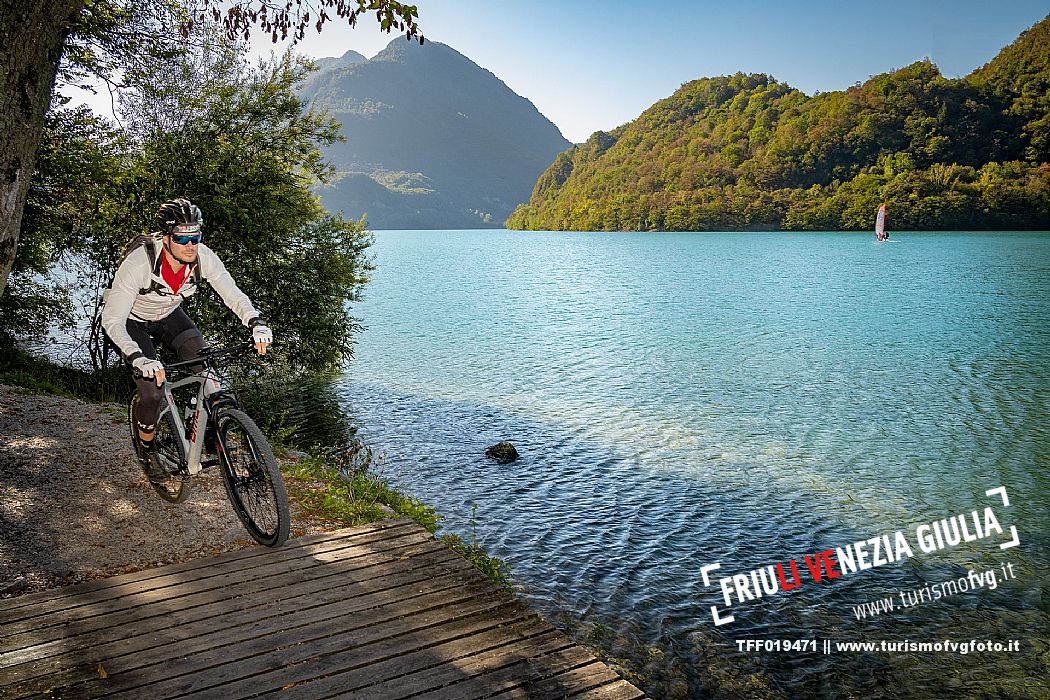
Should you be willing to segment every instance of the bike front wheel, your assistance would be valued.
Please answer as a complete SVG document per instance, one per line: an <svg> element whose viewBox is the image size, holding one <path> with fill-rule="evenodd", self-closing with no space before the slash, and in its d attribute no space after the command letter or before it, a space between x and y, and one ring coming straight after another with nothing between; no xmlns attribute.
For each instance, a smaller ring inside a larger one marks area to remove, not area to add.
<svg viewBox="0 0 1050 700"><path fill-rule="evenodd" d="M281 545L288 537L290 521L287 493L278 466L268 442L252 419L239 409L227 408L220 410L216 417L216 434L225 487L235 511L253 539L263 545L273 547Z"/></svg>
<svg viewBox="0 0 1050 700"><path fill-rule="evenodd" d="M152 487L161 498L172 503L180 503L186 500L190 494L191 478L186 469L187 460L183 441L177 425L169 410L165 409L157 420L154 439L158 457L163 465L169 472L168 478L163 481L149 481ZM136 389L129 404L129 422L133 447L138 457L138 440L135 413L140 394Z"/></svg>

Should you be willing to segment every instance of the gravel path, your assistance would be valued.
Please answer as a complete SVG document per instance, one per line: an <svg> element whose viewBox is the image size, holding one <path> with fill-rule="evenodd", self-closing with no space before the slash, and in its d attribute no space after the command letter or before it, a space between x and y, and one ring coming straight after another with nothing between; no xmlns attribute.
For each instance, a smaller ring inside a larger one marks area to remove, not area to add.
<svg viewBox="0 0 1050 700"><path fill-rule="evenodd" d="M218 472L195 478L190 498L182 504L168 504L155 494L135 460L129 438L125 406L91 404L68 398L34 394L19 388L0 384L0 596L10 596L248 547L256 546L232 511ZM293 502L291 538L335 528L304 519Z"/></svg>

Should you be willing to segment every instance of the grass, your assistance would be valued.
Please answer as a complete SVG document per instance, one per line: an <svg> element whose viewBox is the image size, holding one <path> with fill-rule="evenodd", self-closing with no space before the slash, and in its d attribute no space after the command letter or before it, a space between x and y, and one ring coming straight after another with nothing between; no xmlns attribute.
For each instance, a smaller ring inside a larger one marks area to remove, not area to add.
<svg viewBox="0 0 1050 700"><path fill-rule="evenodd" d="M448 547L459 553L471 562L479 571L496 584L508 590L512 589L510 578L510 567L503 560L489 556L477 542L476 531L476 521L477 503L472 503L473 509L470 523L472 531L472 540L469 544L457 535L453 534L445 534L442 539Z"/></svg>
<svg viewBox="0 0 1050 700"><path fill-rule="evenodd" d="M375 458L371 449L358 444L336 453L311 455L283 469L289 478L289 495L294 498L307 516L345 526L361 525L395 515L412 519L432 533L436 531L440 518L432 507L414 498L403 495L390 487L388 483L375 469Z"/></svg>

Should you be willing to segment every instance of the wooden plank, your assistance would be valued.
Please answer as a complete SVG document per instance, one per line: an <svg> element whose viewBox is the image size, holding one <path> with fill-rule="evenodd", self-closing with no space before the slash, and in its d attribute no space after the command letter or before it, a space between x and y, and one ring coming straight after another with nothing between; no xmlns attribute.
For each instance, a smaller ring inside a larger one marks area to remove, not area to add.
<svg viewBox="0 0 1050 700"><path fill-rule="evenodd" d="M349 546L354 539L363 542L374 536L382 537L400 531L409 531L422 529L413 521L406 519L392 519L357 527L306 536L289 542L276 550L260 547L224 553L210 558L196 559L181 563L143 570L4 600L0 606L0 633L12 621L36 614L33 608L42 607L45 611L61 609L63 599L72 598L77 606L91 599L90 593L99 592L101 600L108 596L105 590L165 576L183 574L199 570L212 572L221 570L226 563L240 569L250 565L250 560L261 557L274 561L282 557L294 558L303 556L302 551L327 545Z"/></svg>
<svg viewBox="0 0 1050 700"><path fill-rule="evenodd" d="M100 655L90 638L84 639L77 650L81 657L80 670L88 669L87 678L94 678L93 671L99 663L116 672L166 662L173 658L209 652L218 648L229 658L236 650L229 645L252 645L251 649L269 650L273 644L283 640L277 634L296 637L291 643L309 639L310 625L323 625L334 619L341 620L352 615L351 622L341 622L346 629L353 629L358 625L382 623L390 617L390 606L400 604L400 611L414 612L441 605L475 593L474 589L464 590L461 579L449 577L448 581L434 579L438 593L425 595L387 591L382 595L389 601L382 605L375 599L335 601L327 605L306 609L296 616L278 615L261 619L250 624L238 624L238 620L231 620L224 629L203 631L198 628L194 636L178 640L169 639L182 636L178 629L151 631L134 639L137 648L118 657ZM39 679L28 681L30 686ZM434 595L442 597L434 602ZM50 673L44 680L54 677Z"/></svg>
<svg viewBox="0 0 1050 700"><path fill-rule="evenodd" d="M502 597L481 595L475 590L465 589L418 599L420 603L395 603L384 610L343 619L330 620L306 630L299 628L260 637L241 643L215 648L214 653L199 653L179 658L162 660L151 666L126 672L117 668L106 681L90 684L96 689L104 689L108 698L114 690L125 691L113 694L112 698L179 697L192 692L209 691L217 684L254 676L288 665L304 662L316 656L328 654L376 640L427 629L459 616L499 613L508 616L522 614L521 608L512 609ZM69 688L67 698L90 697L78 688ZM448 612L454 605L458 614Z"/></svg>
<svg viewBox="0 0 1050 700"><path fill-rule="evenodd" d="M487 628L472 634L424 645L417 650L391 656L360 667L351 666L340 672L329 672L325 675L315 674L317 679L282 688L282 700L303 700L316 697L349 697L386 698L393 689L406 696L427 688L442 671L454 670L458 660L476 654L519 646L535 646L550 643L554 633L535 615L519 623Z"/></svg>
<svg viewBox="0 0 1050 700"><path fill-rule="evenodd" d="M574 700L644 700L646 697L642 691L625 680L620 679L613 683L609 684L577 694L573 693L570 697Z"/></svg>
<svg viewBox="0 0 1050 700"><path fill-rule="evenodd" d="M359 546L373 546L378 550L396 547L402 539L425 537L425 531L410 521L395 528L385 528L381 531L363 533L359 536L330 537L307 546L255 552L250 556L231 556L221 555L212 560L212 566L204 566L198 563L193 566L176 565L112 578L114 582L103 588L98 588L89 583L70 587L68 593L54 599L45 598L30 606L15 604L0 606L0 640L20 629L20 621L39 626L34 620L42 616L50 616L69 611L71 616L92 616L99 611L92 604L109 604L126 596L194 581L202 587L217 585L222 582L213 579L254 570L257 561L265 561L267 565L278 566L284 562L288 570L304 560L318 559Z"/></svg>
<svg viewBox="0 0 1050 700"><path fill-rule="evenodd" d="M386 700L411 696L417 700L449 700L574 697L583 700L636 700L645 696L522 604L514 595L493 585L463 560L411 521L392 521L382 525L327 534L275 550L240 552L73 587L60 594L37 595L28 602L0 601L0 618L8 621L0 634L0 698L38 698L47 694L64 698L217 698L235 700L278 693L289 698L347 697Z"/></svg>
<svg viewBox="0 0 1050 700"><path fill-rule="evenodd" d="M457 572L461 574L457 581L473 580L461 575L471 567L460 557L444 547L413 559L416 568L408 572L397 571L385 573L371 580L333 587L330 576L298 586L285 597L253 605L241 598L234 603L242 607L232 609L228 602L216 603L178 611L165 619L166 625L157 630L141 629L134 624L118 628L108 628L87 640L91 647L89 658L101 664L128 654L136 654L159 645L177 643L208 634L216 634L235 629L244 635L249 625L256 625L269 618L283 615L288 605L294 605L302 612L329 597L357 598L360 605L369 602L364 596L370 593L399 590L404 599L412 598L421 583L430 583L431 590L441 590L442 576ZM50 676L82 667L88 679L94 675L95 665L87 661L82 651L63 643L54 645L57 655L10 666L4 669L0 685L16 683L38 676ZM309 594L324 594L324 598L311 598Z"/></svg>
<svg viewBox="0 0 1050 700"><path fill-rule="evenodd" d="M264 692L279 691L291 698L304 693L308 696L325 693L323 684L309 684L314 680L338 677L337 683L343 687L348 683L369 684L385 672L394 673L403 672L420 658L429 658L434 649L466 638L476 645L491 646L519 638L527 638L546 631L535 614L524 612L524 616L504 618L491 615L477 615L445 621L427 628L418 634L402 635L367 642L361 641L333 654L313 656L300 664L286 664L269 672L242 678L234 683L205 689L186 697L203 699L220 693L225 700L241 700Z"/></svg>
<svg viewBox="0 0 1050 700"><path fill-rule="evenodd" d="M526 693L526 697L535 698L561 698L576 694L578 691L587 692L621 680L617 674L604 664L592 657L592 661L586 665L559 672L553 672L547 667L534 668L530 659L522 662L527 668L527 672L513 667L507 667L495 673L475 677L466 682L455 685L448 689L451 693L443 697L449 698L453 697L469 700L488 696L493 686L497 683L503 687L515 686ZM431 696L421 696L428 700L436 700L440 696L435 694ZM485 690L484 695L478 693L474 688ZM536 673L535 677L528 677L528 673Z"/></svg>
<svg viewBox="0 0 1050 700"><path fill-rule="evenodd" d="M240 640L226 633L208 648L183 656L187 650L185 645L178 645L164 650L164 655L152 654L135 655L121 659L100 661L111 675L103 685L107 692L123 688L133 688L140 685L166 679L181 673L193 674L207 671L211 666L227 664L237 665L241 657L221 645ZM99 681L93 672L97 665L97 658L84 663L78 676L61 678L61 684L67 686L64 697L92 696L92 691L67 687L81 681L93 682L97 692ZM236 650L259 653L273 651L281 644L287 644L287 639L267 639L275 635L269 634L247 640ZM48 678L34 679L18 686L18 692L35 691L49 687L48 682L58 680L54 675ZM297 644L309 643L311 639L307 638L298 642L293 641L291 646L307 650ZM379 623L377 629L383 628L382 620L369 619L366 623ZM9 690L5 688L0 691L5 693Z"/></svg>
<svg viewBox="0 0 1050 700"><path fill-rule="evenodd" d="M172 623L205 618L211 615L223 615L261 605L276 603L291 597L289 591L296 591L296 597L308 594L331 597L347 593L358 594L363 591L346 590L357 582L348 574L340 581L338 576L328 576L325 580L300 583L302 590L294 585L279 593L270 589L263 579L230 589L220 596L205 594L176 601L159 600L145 603L139 608L126 609L114 614L80 622L63 628L49 627L34 634L32 631L20 636L23 648L9 651L0 656L0 662L7 664L26 661L30 658L43 658L57 653L77 637L88 634L96 644L109 639L117 639L129 634L140 634L155 628L168 628ZM458 571L467 576L467 568L451 558L445 558L441 564L430 562L438 568L430 574ZM375 565L385 563L389 569L410 576L413 566L399 566L396 561L370 562ZM369 570L375 572L376 578L380 578L378 566L370 566ZM290 604L302 604L301 601L289 601ZM397 583L384 578L391 586Z"/></svg>
<svg viewBox="0 0 1050 700"><path fill-rule="evenodd" d="M238 598L180 611L167 616L153 616L140 621L128 620L122 625L109 626L86 635L70 634L70 638L9 653L3 660L3 665L42 661L63 653L71 646L89 646L94 653L106 648L107 643L122 643L125 654L180 639L198 632L210 633L236 626L243 626L288 615L289 608L295 608L304 620L306 615L323 614L325 604L352 605L354 609L365 609L383 602L378 596L386 589L406 583L420 584L432 579L439 590L477 580L478 576L462 559L450 558L443 559L436 559L430 568L423 568L417 576L414 571L394 570L370 583L355 582L339 585L310 586L313 591L300 596L298 589L289 588L282 591L282 596L274 598L242 596ZM419 594L398 592L402 597L407 598ZM432 552L436 558L444 552ZM453 575L453 580L440 577Z"/></svg>
<svg viewBox="0 0 1050 700"><path fill-rule="evenodd" d="M486 700L555 700L561 698L569 698L573 700L645 700L647 696L637 688L628 682L617 677L615 681L590 689L572 687L565 678L558 682L565 687L560 691L556 688L544 686L542 681L537 684L527 683L509 690L490 696L485 696ZM576 670L567 672L571 674Z"/></svg>
<svg viewBox="0 0 1050 700"><path fill-rule="evenodd" d="M34 609L20 619L6 621L0 633L0 649L4 648L6 638L25 629L37 629L52 624L65 624L80 617L93 617L112 610L118 610L141 603L141 596L153 591L170 599L189 592L220 588L245 577L249 571L258 571L258 565L251 567L235 562L217 564L215 568L173 573L156 574L144 581L128 582L102 592L88 591L81 597L67 596L53 605ZM365 549L356 550L344 541L302 550L295 559L290 560L280 557L259 560L270 566L266 573L272 574L322 565L334 557L359 556L372 549L380 549L365 540ZM399 530L397 539L385 540L384 549L395 548L416 541L431 539L419 528Z"/></svg>
<svg viewBox="0 0 1050 700"><path fill-rule="evenodd" d="M486 669L493 669L512 664L521 658L557 654L572 648L570 641L559 633L548 631L538 637L497 646L478 651L465 646L459 650L466 653L456 654L454 649L435 649L425 658L426 664L418 670L402 675L377 674L378 681L359 688L339 688L337 679L328 682L329 688L339 693L335 697L376 700L394 700L410 696L414 698L464 680Z"/></svg>
<svg viewBox="0 0 1050 700"><path fill-rule="evenodd" d="M68 637L68 626L75 624L78 634L118 624L128 618L141 622L151 612L156 615L167 615L174 610L206 602L234 597L227 591L241 583L292 573L307 578L316 573L308 570L340 559L353 560L362 568L397 561L413 546L434 543L428 532L420 530L393 541L398 544L384 551L372 552L365 548L349 548L323 552L294 562L281 561L235 572L174 583L166 576L163 588L121 592L118 597L27 619L11 624L12 629L0 642L0 663L9 651Z"/></svg>
<svg viewBox="0 0 1050 700"><path fill-rule="evenodd" d="M497 656L475 658L456 666L468 674L455 682L412 697L422 700L470 700L486 698L496 692L510 688L529 688L531 697L562 697L571 689L587 690L620 679L615 673L582 648L576 646L562 634L559 639L563 647L548 653L544 647L530 647Z"/></svg>
<svg viewBox="0 0 1050 700"><path fill-rule="evenodd" d="M153 617L165 617L196 606L242 598L249 603L252 596L272 596L271 587L258 583L283 576L300 579L299 584L309 583L311 576L325 578L329 572L342 574L347 584L373 575L383 566L393 570L405 570L412 568L412 556L431 551L440 551L442 544L422 538L404 548L383 554L363 556L351 556L341 561L317 562L315 566L304 566L297 571L283 572L263 567L256 570L257 580L245 575L240 582L232 581L227 586L202 590L177 597L168 597L149 592L136 596L124 596L121 604L99 608L96 615L83 619L62 619L64 612L57 618L41 618L46 624L9 637L0 644L0 661L13 649L24 649L35 644L43 644L52 639L69 639L71 623L79 634L132 621L140 624Z"/></svg>

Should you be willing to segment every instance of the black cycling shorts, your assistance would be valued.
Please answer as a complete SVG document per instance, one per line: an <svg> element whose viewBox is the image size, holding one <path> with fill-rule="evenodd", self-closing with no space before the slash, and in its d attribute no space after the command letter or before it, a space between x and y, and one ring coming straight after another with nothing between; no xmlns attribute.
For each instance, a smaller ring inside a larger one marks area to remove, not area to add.
<svg viewBox="0 0 1050 700"><path fill-rule="evenodd" d="M129 319L126 324L126 330L139 347L145 356L153 359L157 358L154 341L158 341L173 351L182 359L189 359L195 356L204 343L202 334L181 307L177 307L173 312L164 318L156 321L140 321ZM186 358L182 351L184 344L192 339L197 339L196 348Z"/></svg>

